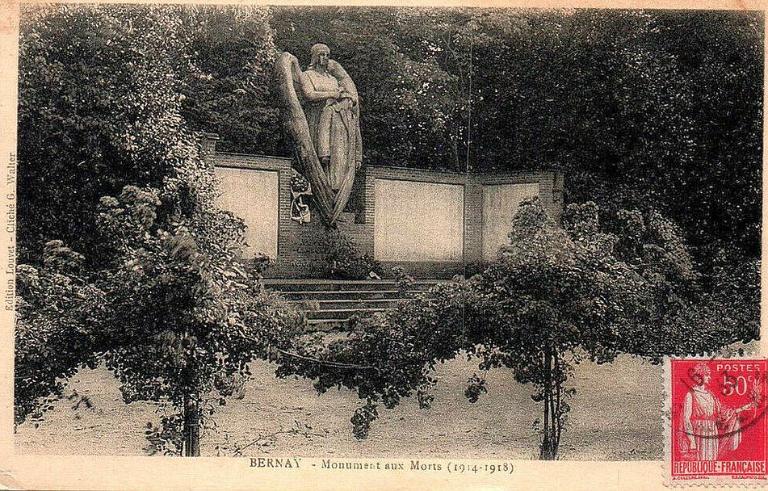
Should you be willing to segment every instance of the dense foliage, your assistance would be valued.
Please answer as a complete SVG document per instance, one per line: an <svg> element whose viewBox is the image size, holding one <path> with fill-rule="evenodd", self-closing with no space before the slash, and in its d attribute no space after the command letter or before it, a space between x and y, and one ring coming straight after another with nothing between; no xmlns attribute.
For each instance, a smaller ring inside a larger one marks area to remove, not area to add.
<svg viewBox="0 0 768 491"><path fill-rule="evenodd" d="M543 404L543 418L536 423L541 433L541 458L555 459L575 388L567 385L574 364L587 359L600 363L610 362L621 353L637 354L656 362L666 353L702 354L739 339L741 319L728 317L727 312L742 309L719 304L698 288L699 276L678 228L659 214L624 210L611 217L611 226L601 224L599 208L593 203L568 206L563 229L549 218L537 199L523 203L513 222L509 245L503 248L499 257L483 273L466 280L438 286L384 315L354 320L350 336L322 345L312 344L305 346L306 355L347 365L338 369L296 359L280 367L280 374L298 373L316 379L315 386L321 393L334 385L355 389L365 402L352 418L356 437L365 437L371 422L376 418L379 404L390 408L415 391L421 404L429 405L428 387L436 382L431 373L436 363L456 357L463 352L478 359L481 372L500 365L511 368L517 381L535 386L534 400ZM487 389L483 377L476 375L469 380L466 396L473 402Z"/></svg>
<svg viewBox="0 0 768 491"><path fill-rule="evenodd" d="M213 168L199 156L198 138L182 116L184 79L192 61L180 8L155 7L60 6L33 10L23 32L20 122L20 175L20 239L25 251L17 280L19 287L16 372L17 422L47 406L44 397L61 392L62 381L84 363L93 366L99 355L120 380L124 401L150 400L169 401L178 413L164 419L160 433L164 452L197 454L205 400L215 388L221 398L231 394L235 375L246 375L252 357L275 358L274 348L288 343L302 318L257 285L258 273L237 261L244 237L243 221L215 207L216 189ZM50 237L67 239L48 241L40 248L40 241Z"/></svg>
<svg viewBox="0 0 768 491"><path fill-rule="evenodd" d="M567 201L594 201L604 208L660 208L681 226L696 259L710 269L709 257L746 253L756 258L759 252L762 112L762 16L749 12L466 9L308 8L198 7L165 9L166 21L157 22L157 8L112 8L111 21L94 23L71 12L56 20L24 15L20 60L20 160L47 164L21 167L21 215L40 219L21 223L20 236L41 248L44 241L59 237L77 249L89 236L75 230L94 198L119 192L122 180L130 176L136 184L154 184L160 174L151 169L133 169L120 163L130 134L147 130L135 125L140 100L123 100L122 93L143 87L149 101L166 83L153 84L150 68L173 64L182 73L176 89L183 95L181 115L194 129L219 132L223 150L283 155L291 154L281 134L269 77L276 50L289 50L307 66L311 44L325 42L357 83L361 96L365 163L465 170L557 168L567 175ZM70 202L55 221L43 204L64 198ZM60 186L46 186L46 174L58 174ZM116 25L118 18L132 19L130 31ZM58 23L70 23L71 36L57 31ZM58 139L69 143L66 149L53 150ZM170 19L180 25L168 32ZM108 113L110 124L100 124Z"/></svg>
<svg viewBox="0 0 768 491"><path fill-rule="evenodd" d="M178 20L162 8L115 7L108 9L59 8L54 12L48 9L31 9L22 25L20 49L19 84L19 241L22 247L22 260L39 260L43 243L57 238L85 255L87 261L98 261L101 254L97 243L95 206L101 196L117 194L126 183L159 187L181 155L177 135L183 122L178 114L178 80L172 76L187 59L183 52L183 43L177 34Z"/></svg>
<svg viewBox="0 0 768 491"><path fill-rule="evenodd" d="M219 146L219 150L261 154L283 154L281 128L278 122L278 112L271 83L271 74L276 52L269 11L263 7L247 6L230 7L190 6L179 12L183 25L182 30L189 38L190 66L184 78L182 115L193 128L225 135Z"/></svg>
<svg viewBox="0 0 768 491"><path fill-rule="evenodd" d="M661 209L681 226L697 260L706 262L722 248L729 254L759 255L763 45L760 13L573 10L278 8L272 12L276 47L296 54L306 64L309 45L322 39L357 82L364 111L362 122L366 164L482 170L557 169L566 173L567 202L595 201L604 208Z"/></svg>
<svg viewBox="0 0 768 491"><path fill-rule="evenodd" d="M138 400L167 400L180 410L180 416L170 423L185 425L183 430L175 433L177 440L170 449L182 450L181 437L199 430L200 418L204 416L205 401L216 388L220 398L231 395L236 377L249 375L248 363L254 358L274 358L270 346L287 346L300 326L301 318L254 282L257 273L248 271L236 261L244 230L242 223L227 213L218 212L209 205L189 216L175 215L163 223L155 222L157 207L162 205L155 190L126 186L118 198L103 197L100 204L100 227L102 243L120 250L118 265L99 274L98 282L109 297L108 314L102 327L109 342L105 358L106 364L122 382L121 390L126 403ZM196 454L193 441L188 440L183 444L187 454Z"/></svg>
<svg viewBox="0 0 768 491"><path fill-rule="evenodd" d="M344 234L336 230L329 230L323 240L322 249L325 253L324 264L325 269L324 273L325 277L337 279L370 279L374 277L381 277L383 269L380 263L373 258L366 254L360 254L352 241Z"/></svg>
<svg viewBox="0 0 768 491"><path fill-rule="evenodd" d="M62 241L51 241L45 245L43 265L37 267L21 264L17 267L17 299L15 341L15 385L14 392L15 422L20 423L29 416L36 421L41 419L51 400L62 395L62 378L70 376L83 364L94 366L96 359L94 354L97 341L92 320L99 316L104 294L78 276L82 271L82 256L63 245Z"/></svg>

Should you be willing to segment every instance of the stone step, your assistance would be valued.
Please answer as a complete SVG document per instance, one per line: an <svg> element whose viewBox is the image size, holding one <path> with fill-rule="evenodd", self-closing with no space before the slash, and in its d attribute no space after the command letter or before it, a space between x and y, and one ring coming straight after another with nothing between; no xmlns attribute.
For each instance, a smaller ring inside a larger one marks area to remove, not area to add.
<svg viewBox="0 0 768 491"><path fill-rule="evenodd" d="M360 299L355 298L349 299L330 299L325 298L317 300L308 299L294 300L287 301L300 309L306 311L320 311L340 309L366 309L389 308L395 308L402 299L397 298L385 299L376 299L372 298Z"/></svg>
<svg viewBox="0 0 768 491"><path fill-rule="evenodd" d="M369 315L378 312L384 312L392 309L386 308L347 308L343 309L308 310L304 312L308 319L339 320L347 320L356 314Z"/></svg>
<svg viewBox="0 0 768 491"><path fill-rule="evenodd" d="M368 316L396 308L405 295L411 295L423 292L436 285L451 280L419 280L411 284L405 293L397 288L398 284L395 280L338 280L316 279L266 279L262 281L267 289L279 292L289 302L302 311L306 317L307 331L342 331L348 328L348 320L355 315Z"/></svg>
<svg viewBox="0 0 768 491"><path fill-rule="evenodd" d="M283 292L320 290L325 291L382 290L397 290L397 282L394 280L336 280L314 279L263 279L263 283L266 288ZM445 282L448 280L419 280L410 285L409 290L420 291L426 290L439 283Z"/></svg>
<svg viewBox="0 0 768 491"><path fill-rule="evenodd" d="M296 301L343 300L358 300L362 301L369 300L398 300L403 295L397 290L339 290L335 291L319 290L310 290L308 291L285 291L279 292L290 302Z"/></svg>

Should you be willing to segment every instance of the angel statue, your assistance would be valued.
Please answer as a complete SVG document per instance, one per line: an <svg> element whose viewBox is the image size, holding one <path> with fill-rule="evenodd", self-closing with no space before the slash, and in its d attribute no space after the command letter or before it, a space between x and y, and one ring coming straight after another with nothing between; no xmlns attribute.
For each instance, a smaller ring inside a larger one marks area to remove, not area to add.
<svg viewBox="0 0 768 491"><path fill-rule="evenodd" d="M328 226L333 227L343 211L350 197L356 172L362 161L362 143L359 124L360 108L357 90L354 83L342 66L330 58L330 50L325 44L315 44L311 49L311 62L306 71L302 71L297 58L285 51L277 58L275 73L278 91L282 100L283 125L293 141L299 169L310 182L319 213Z"/></svg>

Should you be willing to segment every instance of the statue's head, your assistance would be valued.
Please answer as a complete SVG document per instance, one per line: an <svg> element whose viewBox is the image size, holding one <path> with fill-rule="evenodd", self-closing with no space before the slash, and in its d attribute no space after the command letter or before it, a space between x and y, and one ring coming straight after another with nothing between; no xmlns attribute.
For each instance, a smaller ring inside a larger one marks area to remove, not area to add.
<svg viewBox="0 0 768 491"><path fill-rule="evenodd" d="M328 46L324 44L319 43L311 46L311 60L310 67L319 67L326 68L327 66L330 54L330 50Z"/></svg>

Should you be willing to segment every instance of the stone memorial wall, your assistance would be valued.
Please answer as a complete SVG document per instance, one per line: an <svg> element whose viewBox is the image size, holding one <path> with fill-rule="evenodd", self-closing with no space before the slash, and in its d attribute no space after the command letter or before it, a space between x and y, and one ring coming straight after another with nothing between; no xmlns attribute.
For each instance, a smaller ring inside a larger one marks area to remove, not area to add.
<svg viewBox="0 0 768 491"><path fill-rule="evenodd" d="M508 235L511 228L513 218L520 203L527 198L539 196L540 192L540 183L522 183L520 184L504 184L486 185L482 187L482 260L487 261L495 259L501 246L508 244Z"/></svg>
<svg viewBox="0 0 768 491"><path fill-rule="evenodd" d="M360 254L367 254L381 262L387 268L398 264L418 277L447 277L460 272L466 264L491 260L506 240L515 211L523 199L538 195L545 207L554 218L559 219L562 207L562 175L550 171L476 174L380 166L365 166L360 169L347 210L336 224L339 231L352 241ZM219 204L244 219L248 227L246 257L252 257L258 250L274 260L266 275L277 277L320 277L325 269L325 239L328 230L315 213L308 224L291 219L291 179L295 172L289 158L223 153L216 153L214 143L207 141L203 146L206 156L215 166L222 190Z"/></svg>

